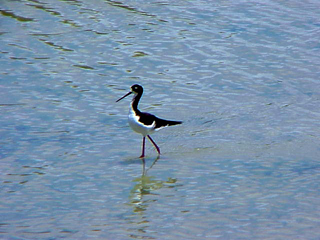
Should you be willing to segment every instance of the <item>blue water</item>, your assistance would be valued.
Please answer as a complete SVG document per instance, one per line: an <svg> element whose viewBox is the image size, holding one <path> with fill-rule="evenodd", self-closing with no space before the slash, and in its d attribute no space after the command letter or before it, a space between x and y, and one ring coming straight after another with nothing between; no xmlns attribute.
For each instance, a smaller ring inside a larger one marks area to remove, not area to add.
<svg viewBox="0 0 320 240"><path fill-rule="evenodd" d="M0 174L1 182L0 239L320 239L320 214L320 143L320 56L320 3L316 1L141 1L21 0L23 1L0 1L0 92ZM142 84L145 91L139 108L167 119L182 120L183 124L158 131L153 137L161 149L162 154L159 159L151 144L147 143L145 165L139 158L142 138L128 127L127 116L130 99L114 102L126 93L134 83Z"/></svg>

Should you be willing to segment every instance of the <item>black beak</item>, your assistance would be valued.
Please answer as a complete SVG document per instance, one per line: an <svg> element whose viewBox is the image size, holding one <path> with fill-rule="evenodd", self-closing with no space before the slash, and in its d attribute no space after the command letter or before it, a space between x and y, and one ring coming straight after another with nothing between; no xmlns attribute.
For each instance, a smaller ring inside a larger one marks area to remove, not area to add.
<svg viewBox="0 0 320 240"><path fill-rule="evenodd" d="M116 101L117 102L118 102L129 95L133 93L132 92L128 92L128 93Z"/></svg>

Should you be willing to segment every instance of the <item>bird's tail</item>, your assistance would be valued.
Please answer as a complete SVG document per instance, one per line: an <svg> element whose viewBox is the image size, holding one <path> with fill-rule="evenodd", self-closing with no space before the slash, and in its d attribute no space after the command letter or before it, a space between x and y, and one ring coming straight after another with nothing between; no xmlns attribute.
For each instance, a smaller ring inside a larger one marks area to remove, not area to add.
<svg viewBox="0 0 320 240"><path fill-rule="evenodd" d="M182 124L182 121L169 121L171 120L167 121L167 125L169 126L174 125Z"/></svg>
<svg viewBox="0 0 320 240"><path fill-rule="evenodd" d="M156 124L155 126L155 130L158 130L165 127L173 125L181 124L183 122L181 121L174 121L161 119L157 118Z"/></svg>

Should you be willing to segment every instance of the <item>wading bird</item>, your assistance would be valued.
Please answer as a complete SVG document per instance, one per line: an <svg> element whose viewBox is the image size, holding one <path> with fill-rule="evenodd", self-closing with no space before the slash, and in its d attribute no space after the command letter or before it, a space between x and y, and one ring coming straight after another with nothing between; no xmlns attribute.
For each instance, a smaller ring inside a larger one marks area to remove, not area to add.
<svg viewBox="0 0 320 240"><path fill-rule="evenodd" d="M183 122L181 121L173 121L161 119L149 113L142 112L138 109L138 105L141 97L143 93L143 87L137 84L131 86L131 91L116 101L118 102L129 95L133 93L134 95L131 103L129 112L128 121L130 126L134 131L143 135L142 149L142 153L140 158L144 158L145 154L145 139L147 136L155 148L160 156L160 149L153 140L150 136L150 134L163 128L168 126L180 124Z"/></svg>

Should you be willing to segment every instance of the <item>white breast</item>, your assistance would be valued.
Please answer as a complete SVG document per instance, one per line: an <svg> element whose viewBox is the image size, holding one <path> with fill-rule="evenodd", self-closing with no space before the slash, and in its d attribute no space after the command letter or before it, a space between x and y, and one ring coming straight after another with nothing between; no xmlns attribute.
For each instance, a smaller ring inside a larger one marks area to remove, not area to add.
<svg viewBox="0 0 320 240"><path fill-rule="evenodd" d="M155 122L154 121L152 125L144 125L137 120L139 120L139 116L136 115L134 111L133 111L131 107L129 111L128 121L130 126L134 131L143 135L144 136L146 136L152 134L154 131Z"/></svg>

